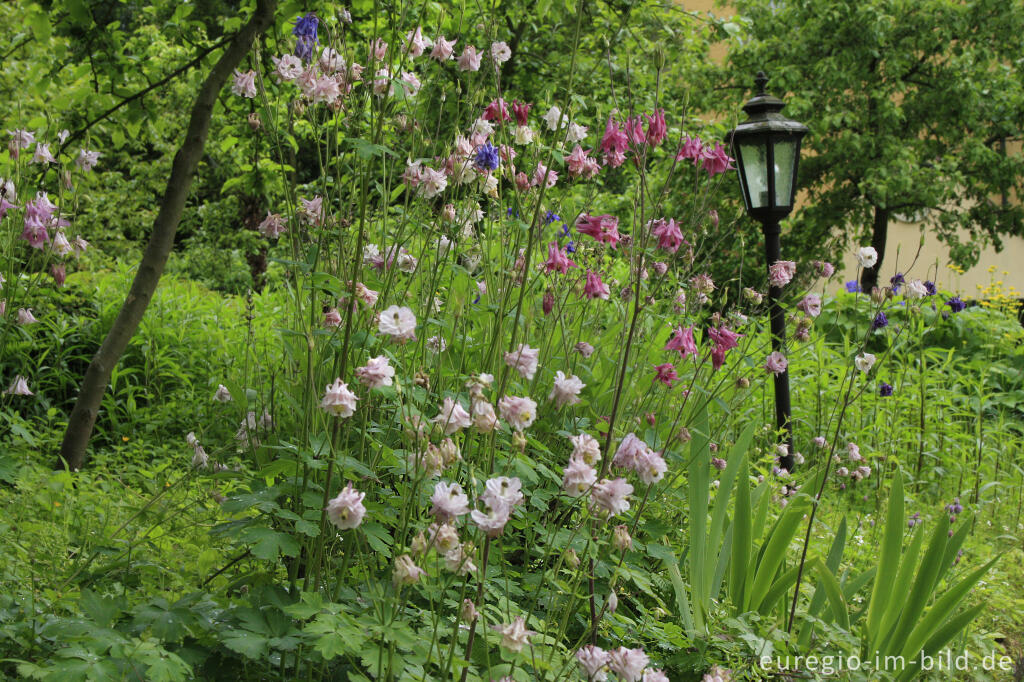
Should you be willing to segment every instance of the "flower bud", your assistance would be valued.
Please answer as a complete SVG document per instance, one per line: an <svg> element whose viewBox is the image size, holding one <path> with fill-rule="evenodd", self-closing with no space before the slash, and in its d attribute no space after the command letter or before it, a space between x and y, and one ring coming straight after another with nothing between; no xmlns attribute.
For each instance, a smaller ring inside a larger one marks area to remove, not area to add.
<svg viewBox="0 0 1024 682"><path fill-rule="evenodd" d="M736 382L736 387L742 389L749 388L750 382L748 378L744 377L739 377Z"/></svg>
<svg viewBox="0 0 1024 682"><path fill-rule="evenodd" d="M544 295L542 304L542 308L544 315L550 314L554 306L554 297L553 293L549 290Z"/></svg>
<svg viewBox="0 0 1024 682"><path fill-rule="evenodd" d="M259 114L255 112L249 114L247 121L249 126L251 130L256 131L261 127L262 123Z"/></svg>
<svg viewBox="0 0 1024 682"><path fill-rule="evenodd" d="M607 602L607 609L609 614L614 614L617 609L618 603L618 599L616 594L613 590L609 596Z"/></svg>
<svg viewBox="0 0 1024 682"><path fill-rule="evenodd" d="M479 614L473 602L468 598L463 601L460 613L460 616L463 621L470 623L474 621L478 618Z"/></svg>
<svg viewBox="0 0 1024 682"><path fill-rule="evenodd" d="M632 546L632 541L626 525L622 524L615 526L612 539L612 544L615 549L621 552L631 548Z"/></svg>
<svg viewBox="0 0 1024 682"><path fill-rule="evenodd" d="M565 553L565 563L574 570L580 566L580 560L577 554L573 548L568 548Z"/></svg>

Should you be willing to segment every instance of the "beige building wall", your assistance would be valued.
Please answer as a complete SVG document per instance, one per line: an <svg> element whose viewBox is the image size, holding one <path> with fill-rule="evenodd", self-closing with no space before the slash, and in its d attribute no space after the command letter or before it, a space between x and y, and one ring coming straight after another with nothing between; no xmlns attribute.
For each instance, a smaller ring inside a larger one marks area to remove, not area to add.
<svg viewBox="0 0 1024 682"><path fill-rule="evenodd" d="M991 292L998 288L1004 294L1015 298L1024 295L1024 237L1004 237L1003 250L998 253L990 246L982 251L978 265L965 271L951 268L946 247L929 231L924 231L924 243L921 247L922 231L921 224L893 221L890 225L880 281L885 282L894 272L911 270L910 276L922 279L932 279L941 289L979 298L986 290ZM734 15L733 8L716 6L715 0L677 0L686 11L712 14L721 17ZM844 282L856 276L856 261L851 251L837 268L841 270L836 288L841 288ZM712 46L711 58L716 61L724 60L727 50L725 42ZM1020 144L1008 152L1021 154ZM916 254L918 258L910 268Z"/></svg>

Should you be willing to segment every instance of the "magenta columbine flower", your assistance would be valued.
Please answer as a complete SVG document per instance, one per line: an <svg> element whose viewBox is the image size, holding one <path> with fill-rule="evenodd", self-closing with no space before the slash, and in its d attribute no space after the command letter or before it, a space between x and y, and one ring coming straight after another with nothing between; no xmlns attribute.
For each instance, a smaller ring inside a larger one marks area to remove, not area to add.
<svg viewBox="0 0 1024 682"><path fill-rule="evenodd" d="M673 382L679 378L674 366L672 363L663 363L655 367L656 374L654 380L662 383L671 389Z"/></svg>
<svg viewBox="0 0 1024 682"><path fill-rule="evenodd" d="M658 246L662 249L674 254L683 243L683 235L677 223L672 219L658 219L651 222L651 229L652 235L658 239Z"/></svg>
<svg viewBox="0 0 1024 682"><path fill-rule="evenodd" d="M604 300L608 300L610 296L610 290L607 284L603 283L598 273L588 270L584 287L584 294L585 298L590 299L598 298Z"/></svg>
<svg viewBox="0 0 1024 682"><path fill-rule="evenodd" d="M366 494L355 490L350 481L345 488L341 490L337 496L329 501L326 508L329 520L340 530L353 529L360 525L366 512L365 506L361 503Z"/></svg>
<svg viewBox="0 0 1024 682"><path fill-rule="evenodd" d="M557 242L553 241L548 244L548 258L545 264L545 272L551 272L556 271L562 274L566 274L569 269L577 265L569 258Z"/></svg>
<svg viewBox="0 0 1024 682"><path fill-rule="evenodd" d="M589 214L582 214L577 222L576 228L579 233L587 235L602 243L608 243L614 248L621 238L617 230L618 224L618 218L608 214L594 216Z"/></svg>
<svg viewBox="0 0 1024 682"><path fill-rule="evenodd" d="M668 350L674 350L679 352L684 360L690 354L697 356L697 348L693 334L693 326L685 328L679 326L674 329L672 337L663 349Z"/></svg>

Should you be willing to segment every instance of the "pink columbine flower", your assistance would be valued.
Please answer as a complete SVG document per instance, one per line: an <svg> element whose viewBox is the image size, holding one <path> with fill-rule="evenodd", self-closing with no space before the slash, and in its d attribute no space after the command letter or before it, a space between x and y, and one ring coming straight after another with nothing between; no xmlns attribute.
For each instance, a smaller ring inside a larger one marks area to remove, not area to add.
<svg viewBox="0 0 1024 682"><path fill-rule="evenodd" d="M608 300L610 296L610 292L609 288L601 279L598 273L588 270L586 277L586 282L584 288L584 296L588 299L598 298Z"/></svg>
<svg viewBox="0 0 1024 682"><path fill-rule="evenodd" d="M38 319L34 317L31 308L19 308L17 312L17 323L20 325L25 325L37 323Z"/></svg>
<svg viewBox="0 0 1024 682"><path fill-rule="evenodd" d="M324 316L322 322L323 326L329 328L335 328L341 326L342 318L337 308L333 307L329 307L324 310Z"/></svg>
<svg viewBox="0 0 1024 682"><path fill-rule="evenodd" d="M720 143L716 143L713 148L709 145L702 150L702 164L704 169L708 174L709 178L727 171L734 168L731 164L733 160L726 152L724 148Z"/></svg>
<svg viewBox="0 0 1024 682"><path fill-rule="evenodd" d="M674 254L683 243L683 235L677 223L672 219L658 219L650 223L652 233L658 240L658 244L660 248Z"/></svg>
<svg viewBox="0 0 1024 682"><path fill-rule="evenodd" d="M506 42L502 41L492 42L490 53L491 57L496 64L501 64L507 62L511 57L511 51Z"/></svg>
<svg viewBox="0 0 1024 682"><path fill-rule="evenodd" d="M344 418L351 417L356 408L357 396L347 388L347 384L343 382L338 378L333 384L326 387L325 394L319 406L332 415Z"/></svg>
<svg viewBox="0 0 1024 682"><path fill-rule="evenodd" d="M366 365L355 370L355 375L360 383L370 388L378 388L392 385L395 372L394 368L390 364L387 356L382 355L369 359Z"/></svg>
<svg viewBox="0 0 1024 682"><path fill-rule="evenodd" d="M469 501L460 484L441 481L435 484L434 492L431 498L432 506L430 513L436 517L442 522L452 521L469 512Z"/></svg>
<svg viewBox="0 0 1024 682"><path fill-rule="evenodd" d="M578 143L571 153L564 158L569 174L574 177L583 174L587 164L588 156L588 152L584 150Z"/></svg>
<svg viewBox="0 0 1024 682"><path fill-rule="evenodd" d="M32 163L38 163L45 164L56 163L56 161L49 149L49 144L38 143L35 148L32 160Z"/></svg>
<svg viewBox="0 0 1024 682"><path fill-rule="evenodd" d="M255 81L256 75L253 69L243 73L235 69L233 76L233 83L231 89L232 94L248 98L255 98L257 94L257 90Z"/></svg>
<svg viewBox="0 0 1024 682"><path fill-rule="evenodd" d="M224 403L230 402L232 398L231 394L228 388L222 384L219 384L217 389L212 399L217 402Z"/></svg>
<svg viewBox="0 0 1024 682"><path fill-rule="evenodd" d="M608 214L593 216L589 214L582 214L577 222L576 228L578 232L592 237L598 241L603 243L607 243L614 247L620 239L620 236L617 229L618 225L618 218Z"/></svg>
<svg viewBox="0 0 1024 682"><path fill-rule="evenodd" d="M678 375L673 364L671 363L664 363L659 365L655 366L656 374L654 381L658 381L671 388L674 381L678 380Z"/></svg>
<svg viewBox="0 0 1024 682"><path fill-rule="evenodd" d="M422 34L421 27L417 26L415 30L408 33L406 37L407 41L407 50L409 55L414 58L421 56L426 50L431 47L431 42L429 38L425 38Z"/></svg>
<svg viewBox="0 0 1024 682"><path fill-rule="evenodd" d="M767 356L765 366L765 370L773 375L777 376L785 372L788 366L788 361L784 355L778 351L774 351Z"/></svg>
<svg viewBox="0 0 1024 682"><path fill-rule="evenodd" d="M609 117L606 125L606 129L601 141L601 148L604 153L608 165L614 168L620 166L625 160L624 152L628 149L629 141L625 131L616 123L612 117Z"/></svg>
<svg viewBox="0 0 1024 682"><path fill-rule="evenodd" d="M586 342L581 341L574 345L574 350L578 351L584 358L588 358L594 353L595 349L592 345Z"/></svg>
<svg viewBox="0 0 1024 682"><path fill-rule="evenodd" d="M63 258L72 252L73 248L71 244L68 240L63 230L58 229L52 240L51 247L52 251L59 257Z"/></svg>
<svg viewBox="0 0 1024 682"><path fill-rule="evenodd" d="M274 65L274 74L279 82L289 82L294 80L301 76L303 72L302 60L290 53L279 58L275 56L271 58Z"/></svg>
<svg viewBox="0 0 1024 682"><path fill-rule="evenodd" d="M443 172L425 166L420 176L420 183L418 187L418 193L426 199L430 199L435 197L442 193L446 188L447 184L447 178Z"/></svg>
<svg viewBox="0 0 1024 682"><path fill-rule="evenodd" d="M330 522L341 530L354 529L360 525L366 512L365 506L361 503L366 494L355 490L350 481L345 488L341 490L337 496L328 502L326 509Z"/></svg>
<svg viewBox="0 0 1024 682"><path fill-rule="evenodd" d="M678 351L684 360L689 355L697 355L697 348L693 334L693 327L682 328L680 325L673 332L673 336L666 345L664 349Z"/></svg>
<svg viewBox="0 0 1024 682"><path fill-rule="evenodd" d="M530 183L534 186L539 186L543 185L549 188L555 187L558 177L558 173L554 169L550 169L542 163L538 163Z"/></svg>
<svg viewBox="0 0 1024 682"><path fill-rule="evenodd" d="M498 403L499 412L502 419L506 421L515 431L522 431L532 425L537 415L537 407L536 402L527 397L504 396Z"/></svg>
<svg viewBox="0 0 1024 682"><path fill-rule="evenodd" d="M601 648L594 645L587 645L578 650L575 655L577 660L587 676L588 680L595 682L602 682L607 679L606 667L610 658L609 654Z"/></svg>
<svg viewBox="0 0 1024 682"><path fill-rule="evenodd" d="M643 671L649 662L649 658L641 648L630 649L620 647L609 652L609 668L624 682L640 682Z"/></svg>
<svg viewBox="0 0 1024 682"><path fill-rule="evenodd" d="M526 344L520 344L516 350L505 353L504 357L506 365L513 368L523 377L528 380L532 380L538 367L539 353L539 349L530 347Z"/></svg>
<svg viewBox="0 0 1024 682"><path fill-rule="evenodd" d="M20 395L29 396L34 395L28 386L26 377L21 375L17 375L8 389L6 389L4 393L8 395Z"/></svg>
<svg viewBox="0 0 1024 682"><path fill-rule="evenodd" d="M452 59L455 44L457 40L447 41L443 35L439 35L436 39L432 50L429 56L437 61L442 62Z"/></svg>
<svg viewBox="0 0 1024 682"><path fill-rule="evenodd" d="M76 258L80 257L89 248L89 243L79 235L76 235L76 238L72 242L73 251Z"/></svg>
<svg viewBox="0 0 1024 682"><path fill-rule="evenodd" d="M604 479L594 485L591 494L592 507L611 515L615 515L630 510L630 503L627 497L633 493L633 486L622 477L610 480Z"/></svg>
<svg viewBox="0 0 1024 682"><path fill-rule="evenodd" d="M648 485L651 485L661 480L667 471L667 465L663 457L659 452L649 449L637 457L634 467L641 481Z"/></svg>
<svg viewBox="0 0 1024 682"><path fill-rule="evenodd" d="M643 672L642 682L670 682L669 678L662 670L658 669L648 668Z"/></svg>
<svg viewBox="0 0 1024 682"><path fill-rule="evenodd" d="M57 285L62 287L64 285L66 278L66 267L63 263L51 265L50 273Z"/></svg>
<svg viewBox="0 0 1024 682"><path fill-rule="evenodd" d="M426 571L418 567L407 553L396 558L393 574L393 582L396 588L400 586L413 584L419 581L420 577L426 574Z"/></svg>
<svg viewBox="0 0 1024 682"><path fill-rule="evenodd" d="M585 385L577 376L573 375L566 376L564 372L560 370L556 372L556 374L553 387L548 397L549 400L553 400L558 408L579 403L579 394Z"/></svg>
<svg viewBox="0 0 1024 682"><path fill-rule="evenodd" d="M563 473L563 489L570 497L577 498L586 493L597 482L597 471L580 457L572 456Z"/></svg>
<svg viewBox="0 0 1024 682"><path fill-rule="evenodd" d="M810 317L816 317L820 314L822 302L820 297L816 294L808 294L795 306Z"/></svg>
<svg viewBox="0 0 1024 682"><path fill-rule="evenodd" d="M653 147L660 145L667 133L667 126L663 109L656 109L653 114L646 115L647 125L646 138L648 143Z"/></svg>
<svg viewBox="0 0 1024 682"><path fill-rule="evenodd" d="M795 274L796 268L795 262L791 261L777 261L769 266L769 279L771 286L782 288L790 282Z"/></svg>
<svg viewBox="0 0 1024 682"><path fill-rule="evenodd" d="M577 457L581 459L589 465L594 466L601 458L600 445L598 441L587 433L582 433L570 437L573 447L571 458Z"/></svg>
<svg viewBox="0 0 1024 682"><path fill-rule="evenodd" d="M400 80L404 87L407 96L411 97L416 95L419 91L422 85L419 79L413 72L407 71L403 71L400 76Z"/></svg>
<svg viewBox="0 0 1024 682"><path fill-rule="evenodd" d="M285 222L280 214L272 214L268 211L267 216L263 219L256 229L265 237L271 239L276 239L286 230L286 226Z"/></svg>
<svg viewBox="0 0 1024 682"><path fill-rule="evenodd" d="M646 134L643 128L643 117L637 116L626 120L624 126L626 136L630 143L635 147L644 147L647 143Z"/></svg>
<svg viewBox="0 0 1024 682"><path fill-rule="evenodd" d="M497 537L501 534L511 515L512 509L510 505L501 498L486 500L487 509L486 513L477 509L473 509L470 514L472 521L489 537Z"/></svg>
<svg viewBox="0 0 1024 682"><path fill-rule="evenodd" d="M716 345L727 351L738 347L738 340L742 335L734 332L726 327L720 327L718 328L712 328L708 330L709 336Z"/></svg>
<svg viewBox="0 0 1024 682"><path fill-rule="evenodd" d="M416 317L410 308L392 305L381 313L378 328L381 333L391 337L393 341L402 343L415 338Z"/></svg>
<svg viewBox="0 0 1024 682"><path fill-rule="evenodd" d="M612 465L616 467L630 469L635 469L637 459L650 450L646 443L633 433L629 433L622 440L612 460Z"/></svg>
<svg viewBox="0 0 1024 682"><path fill-rule="evenodd" d="M495 625L491 626L492 629L502 634L501 646L510 651L518 653L522 650L524 646L530 643L530 637L536 633L525 628L525 622L524 618L520 616L515 618L511 624L503 625Z"/></svg>
<svg viewBox="0 0 1024 682"><path fill-rule="evenodd" d="M84 172L89 172L95 167L101 154L98 152L81 149L75 161L75 165Z"/></svg>
<svg viewBox="0 0 1024 682"><path fill-rule="evenodd" d="M500 98L495 98L485 109L481 118L488 121L495 120L502 122L512 119L508 107L505 101Z"/></svg>
<svg viewBox="0 0 1024 682"><path fill-rule="evenodd" d="M567 273L568 269L576 266L575 262L569 259L564 249L558 245L557 241L551 241L548 246L548 258L545 264L545 271L548 272L556 271L563 274Z"/></svg>
<svg viewBox="0 0 1024 682"><path fill-rule="evenodd" d="M467 428L472 425L472 420L469 413L464 409L460 403L450 397L446 397L438 414L432 421L443 428L445 435L451 435L464 428Z"/></svg>
<svg viewBox="0 0 1024 682"><path fill-rule="evenodd" d="M482 56L473 45L467 45L458 59L457 64L460 71L479 71Z"/></svg>

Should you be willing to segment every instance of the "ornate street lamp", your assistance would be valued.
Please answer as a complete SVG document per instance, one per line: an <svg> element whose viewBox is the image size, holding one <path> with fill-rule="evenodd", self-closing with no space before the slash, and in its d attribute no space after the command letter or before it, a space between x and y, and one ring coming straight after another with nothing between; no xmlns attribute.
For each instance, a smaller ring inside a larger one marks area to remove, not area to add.
<svg viewBox="0 0 1024 682"><path fill-rule="evenodd" d="M780 260L780 221L790 213L793 207L801 140L808 131L807 127L782 115L783 101L766 93L765 88L769 78L760 71L754 80L759 92L742 108L749 118L727 134L738 171L746 210L751 217L761 222L764 234L766 259L768 267ZM783 371L774 377L776 418L781 438L789 447L789 456L782 458L781 465L788 470L793 469L790 397L788 371ZM769 289L769 302L772 349L784 353L785 335L784 313L779 303L781 289L772 285Z"/></svg>

